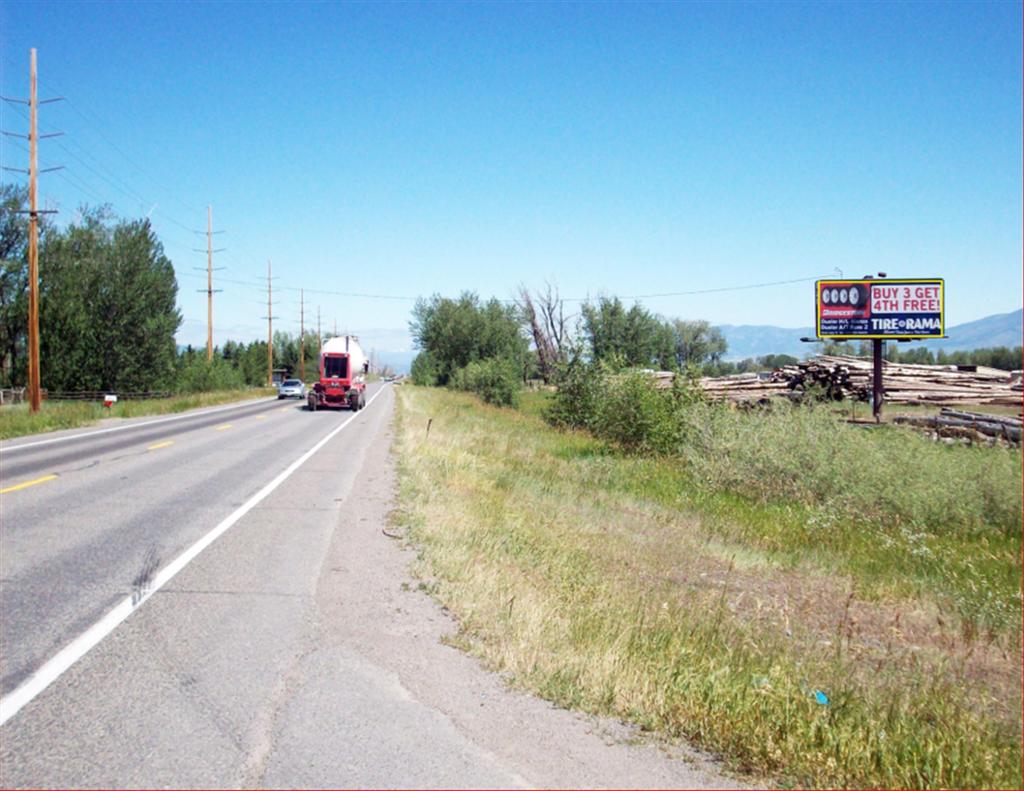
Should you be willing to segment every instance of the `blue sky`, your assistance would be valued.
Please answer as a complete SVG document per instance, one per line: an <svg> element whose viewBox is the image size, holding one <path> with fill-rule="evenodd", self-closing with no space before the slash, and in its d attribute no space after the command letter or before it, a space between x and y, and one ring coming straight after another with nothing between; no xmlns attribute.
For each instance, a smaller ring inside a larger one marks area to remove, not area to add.
<svg viewBox="0 0 1024 791"><path fill-rule="evenodd" d="M320 306L325 328L357 332L380 350L404 348L411 297L465 290L509 299L519 284L556 283L565 297L662 294L880 271L903 277L947 278L947 326L1018 308L1022 302L1022 28L1020 3L373 4L141 3L5 2L0 8L3 95L27 95L28 49L38 48L41 95L64 95L69 101L43 107L40 127L67 135L42 143L40 161L67 169L43 177L41 195L69 221L81 203L109 202L124 217L149 214L179 274L183 342L205 343L204 256L205 206L212 203L218 246L216 341L264 337L266 260L274 261L277 328L298 330L300 286L307 289L308 318ZM811 325L814 308L810 281L764 288L649 298L643 304L663 315L737 324ZM27 157L19 141L3 141L3 165L23 167ZM25 119L10 104L3 109L2 127L23 132Z"/></svg>

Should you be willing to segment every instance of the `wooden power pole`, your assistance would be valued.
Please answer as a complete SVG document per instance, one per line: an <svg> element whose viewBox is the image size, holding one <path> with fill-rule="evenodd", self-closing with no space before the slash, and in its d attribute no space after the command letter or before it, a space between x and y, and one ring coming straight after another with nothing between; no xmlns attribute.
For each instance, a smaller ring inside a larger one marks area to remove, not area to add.
<svg viewBox="0 0 1024 791"><path fill-rule="evenodd" d="M41 407L40 363L39 356L39 298L38 275L38 216L37 193L38 163L37 157L38 141L37 119L38 109L37 84L37 51L33 48L30 52L30 127L29 138L30 152L29 175L29 227L28 250L29 261L28 342L28 381L30 393L30 408L32 413L37 413Z"/></svg>
<svg viewBox="0 0 1024 791"><path fill-rule="evenodd" d="M40 170L38 166L38 141L43 138L61 136L62 132L38 135L38 105L60 101L60 97L39 101L37 90L37 51L34 47L30 51L30 95L28 100L2 97L6 101L27 104L29 108L29 169L25 171L17 168L3 168L27 173L29 178L28 277L28 384L31 413L37 413L41 407L41 382L39 320L39 284L38 251L39 218L41 214L55 213L54 210L38 210L38 174L60 169L61 166ZM3 134L23 138L27 136L4 130Z"/></svg>
<svg viewBox="0 0 1024 791"><path fill-rule="evenodd" d="M212 274L217 268L213 267L213 253L222 252L224 248L216 249L212 248L212 238L215 233L212 229L212 206L208 205L207 238L207 246L206 250L207 256L207 289L198 289L199 293L205 292L207 296L207 319L207 361L212 362L214 345L213 338L213 295L222 289L213 289ZM192 248L197 252L202 252L202 250ZM202 232L196 230L197 234ZM195 268L202 270L199 266Z"/></svg>
<svg viewBox="0 0 1024 791"><path fill-rule="evenodd" d="M212 363L213 347L213 310L212 265L212 206L208 205L207 250L208 264L207 268L208 282L207 288L208 304L208 323L207 346L207 361Z"/></svg>
<svg viewBox="0 0 1024 791"><path fill-rule="evenodd" d="M273 374L273 355L272 322L273 318L272 311L272 286L271 263L268 259L268 272L267 276L268 294L268 373L267 386L271 387L273 384L272 372Z"/></svg>

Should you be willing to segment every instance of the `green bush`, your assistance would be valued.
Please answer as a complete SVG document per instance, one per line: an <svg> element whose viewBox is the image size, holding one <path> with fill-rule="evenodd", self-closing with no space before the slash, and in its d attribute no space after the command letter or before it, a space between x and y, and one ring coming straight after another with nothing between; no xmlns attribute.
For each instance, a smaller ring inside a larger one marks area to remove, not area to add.
<svg viewBox="0 0 1024 791"><path fill-rule="evenodd" d="M438 382L439 373L437 361L430 351L424 350L415 357L411 365L410 375L414 384L424 386L435 386Z"/></svg>
<svg viewBox="0 0 1024 791"><path fill-rule="evenodd" d="M569 363L559 375L560 384L545 412L545 418L556 427L576 429L591 429L595 427L598 407L602 393L604 370L596 364L576 359Z"/></svg>
<svg viewBox="0 0 1024 791"><path fill-rule="evenodd" d="M243 373L222 357L216 354L210 362L199 354L186 358L181 358L176 387L177 393L186 393L207 392L215 390L243 389L246 385Z"/></svg>
<svg viewBox="0 0 1024 791"><path fill-rule="evenodd" d="M487 403L498 406L517 407L521 386L521 374L518 366L514 360L498 358L489 359L472 362L454 372L450 378L449 384L451 388L476 393Z"/></svg>

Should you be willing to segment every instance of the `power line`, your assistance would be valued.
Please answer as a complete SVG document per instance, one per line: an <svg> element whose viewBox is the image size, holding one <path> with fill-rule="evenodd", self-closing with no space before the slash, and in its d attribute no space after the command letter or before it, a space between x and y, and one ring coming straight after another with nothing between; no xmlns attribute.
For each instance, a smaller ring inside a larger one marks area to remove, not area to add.
<svg viewBox="0 0 1024 791"><path fill-rule="evenodd" d="M97 166L92 164L62 142L57 142L58 146L87 170L105 182L112 188L142 205L152 204L150 212L178 227L190 232L195 232L193 228L175 218L162 210L157 209L158 203L151 200L119 178L97 169L107 167L102 161L82 145L72 138L68 138L69 142ZM108 202L108 198L97 196L93 193L94 198L102 202ZM24 115L18 108L14 108L16 112L24 118Z"/></svg>
<svg viewBox="0 0 1024 791"><path fill-rule="evenodd" d="M168 197L189 213L194 214L200 213L201 209L183 200L175 193L158 180L141 165L135 155L130 155L104 132L104 122L70 97L68 92L61 91L53 80L49 80L46 84L64 96L66 103L85 123L89 130L120 156L136 173L153 186L158 188ZM9 57L3 54L2 58L11 65L15 65ZM163 215L167 219L174 221L167 215ZM98 158L92 157L98 162L102 163ZM45 85L40 81L41 86Z"/></svg>
<svg viewBox="0 0 1024 791"><path fill-rule="evenodd" d="M619 297L623 299L644 299L665 297L684 296L754 289L814 281L820 278L816 276L794 279L750 284L683 291L636 295ZM569 302L580 302L589 301L589 298L569 298L562 301Z"/></svg>
<svg viewBox="0 0 1024 791"><path fill-rule="evenodd" d="M102 123L75 102L68 99L67 104L109 147L115 151L143 178L165 191L168 196L190 211L196 211L193 207L181 200L163 184L148 176L144 169L103 131ZM817 277L806 277L793 279L699 289L620 296L623 300L638 300L723 293L774 287L814 281ZM312 294L350 298L413 302L421 297L414 296L345 291L297 286L279 286L279 290L304 293L307 289ZM98 170L64 144L57 142L58 146L91 172L115 189L145 204L149 202L147 198L121 180ZM161 210L157 211L155 205L150 211L171 223L187 231L194 232L192 228ZM72 145L100 167L106 167L101 160L77 141L72 141ZM85 193L102 200L81 182L61 174L65 181ZM258 283L219 277L222 282L235 284L250 288L263 288ZM581 303L590 301L592 296L563 298L562 302ZM242 260L228 250L228 257L245 269L252 265ZM240 242L232 242L247 254L248 258L255 259ZM497 301L507 304L516 303L515 299L501 299ZM13 109L24 117L18 108ZM51 80L50 85L56 87Z"/></svg>

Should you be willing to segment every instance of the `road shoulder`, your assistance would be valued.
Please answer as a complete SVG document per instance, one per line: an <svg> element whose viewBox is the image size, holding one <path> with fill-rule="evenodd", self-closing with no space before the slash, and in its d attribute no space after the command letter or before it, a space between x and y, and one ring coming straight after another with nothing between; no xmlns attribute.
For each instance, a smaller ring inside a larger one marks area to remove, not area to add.
<svg viewBox="0 0 1024 791"><path fill-rule="evenodd" d="M396 462L391 450L394 431L390 422L382 427L368 451L366 468L377 471L359 483L358 492L334 534L316 592L323 639L336 650L354 651L378 668L392 674L396 691L441 714L445 726L455 729L517 784L544 787L663 787L720 788L741 786L709 757L694 750L659 743L618 722L555 708L551 703L510 688L499 676L483 669L477 661L445 643L458 630L455 620L419 588L410 570L416 550L384 532L395 504ZM403 782L431 785L444 778L405 778ZM449 778L454 785L472 785L472 778Z"/></svg>

